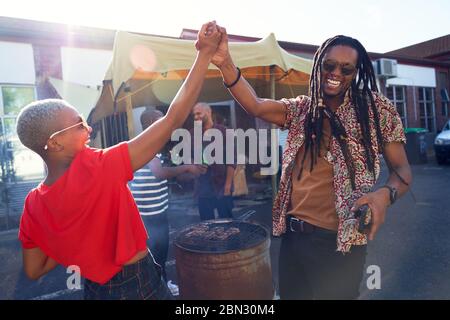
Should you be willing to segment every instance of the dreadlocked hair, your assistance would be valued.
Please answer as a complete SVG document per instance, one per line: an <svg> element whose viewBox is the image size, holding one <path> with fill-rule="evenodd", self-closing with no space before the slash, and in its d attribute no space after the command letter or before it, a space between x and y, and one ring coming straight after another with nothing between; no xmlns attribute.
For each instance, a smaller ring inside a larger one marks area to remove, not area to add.
<svg viewBox="0 0 450 320"><path fill-rule="evenodd" d="M357 75L353 80L349 89L349 95L354 104L356 117L360 127L362 136L361 141L363 145L367 162L367 166L375 181L375 162L377 155L373 147L371 136L369 112L369 107L373 114L377 143L380 151L384 156L384 150L378 111L375 104L372 92L378 92L375 75L372 63L365 49L359 41L353 38L341 35L339 35L325 41L316 52L314 56L312 73L310 80L309 94L311 98L311 103L305 121L305 150L301 165L301 169L297 178L300 179L302 174L305 160L307 156L311 156L310 166L309 170L312 171L314 166L317 162L317 157L320 156L320 146L322 138L323 122L325 117L329 118L331 133L336 139L343 153L350 178L352 190L356 190L354 162L351 157L347 142L347 135L344 127L338 116L328 107L324 103L321 88L322 62L325 55L329 48L339 45L351 47L357 51L358 55L356 66L357 70ZM386 156L384 158L390 171L394 171L403 183L407 184L392 167Z"/></svg>

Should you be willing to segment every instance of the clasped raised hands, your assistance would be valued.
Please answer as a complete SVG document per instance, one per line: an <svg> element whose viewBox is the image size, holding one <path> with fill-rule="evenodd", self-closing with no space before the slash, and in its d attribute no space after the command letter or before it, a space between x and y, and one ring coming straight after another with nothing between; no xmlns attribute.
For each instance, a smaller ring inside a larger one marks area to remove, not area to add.
<svg viewBox="0 0 450 320"><path fill-rule="evenodd" d="M222 34L217 26L215 20L207 23L203 24L197 36L197 39L195 43L195 46L198 51L212 56L214 55L221 40Z"/></svg>
<svg viewBox="0 0 450 320"><path fill-rule="evenodd" d="M214 21L204 24L198 34L196 45L197 50L205 50L207 53L212 54L211 62L219 68L219 69L231 61L231 57L229 51L228 42L228 38L227 33L225 28L218 25Z"/></svg>

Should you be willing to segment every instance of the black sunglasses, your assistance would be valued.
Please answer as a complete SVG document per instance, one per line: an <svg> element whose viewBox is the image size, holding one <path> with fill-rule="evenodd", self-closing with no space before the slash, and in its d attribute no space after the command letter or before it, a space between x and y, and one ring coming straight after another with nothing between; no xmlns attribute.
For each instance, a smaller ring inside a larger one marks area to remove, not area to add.
<svg viewBox="0 0 450 320"><path fill-rule="evenodd" d="M327 72L333 72L339 65L342 75L347 76L354 74L356 71L356 66L347 63L343 64L341 64L335 60L329 59L322 62L322 69Z"/></svg>

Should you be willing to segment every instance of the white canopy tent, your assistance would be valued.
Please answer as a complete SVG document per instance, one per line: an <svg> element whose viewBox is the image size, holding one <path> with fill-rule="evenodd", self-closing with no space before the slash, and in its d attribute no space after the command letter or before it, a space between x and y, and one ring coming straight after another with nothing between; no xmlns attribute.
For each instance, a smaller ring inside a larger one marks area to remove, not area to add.
<svg viewBox="0 0 450 320"><path fill-rule="evenodd" d="M91 111L94 107L100 96L101 92L100 88L94 88L86 86L79 84L68 82L60 79L49 77L48 80L60 97L68 102L78 110L84 117L88 117Z"/></svg>
<svg viewBox="0 0 450 320"><path fill-rule="evenodd" d="M88 120L96 130L101 131L101 144L105 146L104 141L108 141L107 130L113 138L106 144L113 144L124 139L123 133L126 132L128 138L132 138L135 134L132 109L143 106L160 106L169 105L186 77L196 57L196 51L193 40L188 40L141 35L124 32L117 32L114 43L112 62L106 74L102 93ZM307 92L312 65L311 61L291 54L280 47L274 35L274 33L257 42L242 42L229 44L230 52L234 62L241 70L243 75L252 86L260 97L278 99L284 97L293 97ZM231 94L223 86L220 71L211 63L198 101L213 102L232 100ZM278 135L271 136L271 147L278 146ZM278 162L278 148L272 148L272 159ZM276 188L276 175L272 179L272 188L275 196ZM115 116L102 123L99 121L111 115ZM120 115L126 112L126 119Z"/></svg>
<svg viewBox="0 0 450 320"><path fill-rule="evenodd" d="M145 105L158 106L169 105L188 73L194 61L196 54L193 40L188 40L142 35L123 32L117 32L114 44L113 58L105 77L103 91L90 117L90 122L94 123L115 112L128 112L133 108ZM241 68L243 74L260 96L276 98L287 97L294 97L307 91L312 61L290 54L279 46L273 33L258 42L249 42L229 43L230 51L236 65ZM209 102L223 101L232 99L228 92L223 86L220 74L216 67L211 64L199 100Z"/></svg>

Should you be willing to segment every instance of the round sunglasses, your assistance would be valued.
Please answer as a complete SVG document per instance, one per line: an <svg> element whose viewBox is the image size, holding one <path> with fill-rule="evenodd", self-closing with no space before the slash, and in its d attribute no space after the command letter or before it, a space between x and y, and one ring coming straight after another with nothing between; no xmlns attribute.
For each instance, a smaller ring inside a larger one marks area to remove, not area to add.
<svg viewBox="0 0 450 320"><path fill-rule="evenodd" d="M342 75L347 76L352 75L357 71L356 66L355 66L349 63L344 63L342 64L335 60L331 59L328 59L322 62L322 70L328 72L334 72L339 65Z"/></svg>

